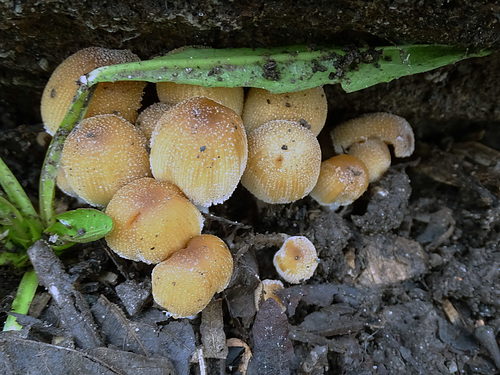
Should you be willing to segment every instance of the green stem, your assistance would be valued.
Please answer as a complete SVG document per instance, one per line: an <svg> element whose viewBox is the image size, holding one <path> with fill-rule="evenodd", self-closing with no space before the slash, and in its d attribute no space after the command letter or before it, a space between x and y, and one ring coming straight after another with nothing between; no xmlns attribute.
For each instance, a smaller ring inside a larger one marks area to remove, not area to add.
<svg viewBox="0 0 500 375"><path fill-rule="evenodd" d="M31 303L34 297L36 290L38 286L37 277L34 269L30 269L25 272L19 285L16 296L12 304L11 312L26 315L28 312ZM9 315L6 320L3 330L6 331L15 330L19 330L23 327L17 323L17 319L13 315Z"/></svg>
<svg viewBox="0 0 500 375"><path fill-rule="evenodd" d="M76 123L80 121L84 116L95 87L90 89L85 86L79 88L65 116L61 125L55 134L47 151L41 171L39 188L40 200L40 216L45 227L49 227L55 222L54 217L54 203L56 179L60 163L62 151L65 139Z"/></svg>

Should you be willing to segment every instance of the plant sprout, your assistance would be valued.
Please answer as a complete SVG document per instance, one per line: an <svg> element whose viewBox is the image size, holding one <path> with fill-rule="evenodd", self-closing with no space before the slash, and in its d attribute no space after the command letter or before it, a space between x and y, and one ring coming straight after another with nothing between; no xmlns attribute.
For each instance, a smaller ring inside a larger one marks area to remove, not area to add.
<svg viewBox="0 0 500 375"><path fill-rule="evenodd" d="M352 92L401 77L427 71L471 57L488 55L487 51L472 52L465 48L441 45L409 45L400 47L394 46L366 49L345 49L341 47L313 49L306 46L297 46L266 49L239 48L235 49L187 48L152 60L101 67L81 77L78 91L48 149L41 172L39 191L39 215L34 208L20 184L4 162L0 159L0 206L0 240L3 250L0 256L0 266L10 263L17 267L28 267L29 261L25 251L36 242L43 238L49 241L55 251L59 252L75 243L90 242L103 237L112 230L112 220L102 212L94 209L78 209L58 215L54 215L55 182L65 138L76 124L83 118L97 83L121 81L173 82L211 87L261 87L273 93L294 92L324 85L339 83L346 92ZM25 272L12 305L12 313L26 314L38 285L35 272L30 268ZM21 329L14 316L9 314L3 330Z"/></svg>

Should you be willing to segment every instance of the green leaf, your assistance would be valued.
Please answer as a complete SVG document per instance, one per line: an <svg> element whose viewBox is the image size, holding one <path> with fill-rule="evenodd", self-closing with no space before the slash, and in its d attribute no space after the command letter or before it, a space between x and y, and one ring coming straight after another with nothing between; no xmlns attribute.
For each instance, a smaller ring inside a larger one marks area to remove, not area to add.
<svg viewBox="0 0 500 375"><path fill-rule="evenodd" d="M21 185L0 157L0 184L7 196L11 205L19 210L16 216L18 220L22 221L23 218L29 220L30 222L29 228L33 243L40 238L43 227L38 215ZM3 199L3 205L2 212L6 207L7 200Z"/></svg>
<svg viewBox="0 0 500 375"><path fill-rule="evenodd" d="M112 219L101 211L94 209L87 208L89 209L80 208L75 210L66 212L55 216L56 222L46 230L46 232L57 235L59 241L60 240L70 242L85 243L97 240L104 237L112 230L113 224Z"/></svg>
<svg viewBox="0 0 500 375"><path fill-rule="evenodd" d="M487 51L473 52L466 48L441 45L408 45L363 49L338 47L311 49L306 46L295 46L266 49L251 49L247 48L229 49L219 49L190 47L152 60L101 67L83 77L82 82L89 86L99 82L129 81L172 82L210 87L260 87L275 93L293 92L329 84L341 83L345 91L350 92L358 90L397 78L430 70L470 57L488 55Z"/></svg>

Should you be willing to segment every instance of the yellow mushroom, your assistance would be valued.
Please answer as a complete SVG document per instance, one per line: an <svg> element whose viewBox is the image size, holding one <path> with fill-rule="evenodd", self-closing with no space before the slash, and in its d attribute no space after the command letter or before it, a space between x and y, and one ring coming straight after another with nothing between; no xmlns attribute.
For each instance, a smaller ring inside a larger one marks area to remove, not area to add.
<svg viewBox="0 0 500 375"><path fill-rule="evenodd" d="M171 105L160 102L151 105L146 108L141 112L137 118L136 122L136 126L140 129L146 138L149 144L154 130L158 121L161 117L164 114L173 107Z"/></svg>
<svg viewBox="0 0 500 375"><path fill-rule="evenodd" d="M273 259L273 263L279 275L288 283L297 284L312 277L318 265L319 261L315 247L310 240L303 236L294 236L287 239L279 250L275 255Z"/></svg>
<svg viewBox="0 0 500 375"><path fill-rule="evenodd" d="M341 154L328 159L322 162L318 182L310 194L319 204L328 206L333 209L350 204L360 197L367 189L369 182L369 177L368 170L364 163L354 156Z"/></svg>
<svg viewBox="0 0 500 375"><path fill-rule="evenodd" d="M258 88L251 88L246 97L242 117L246 129L248 134L264 124L272 120L289 120L303 123L304 125L309 126L312 133L316 136L320 133L325 123L327 114L327 99L322 87L319 87L297 92L278 94L273 94L266 90Z"/></svg>
<svg viewBox="0 0 500 375"><path fill-rule="evenodd" d="M215 293L223 291L229 283L233 270L233 259L225 243L219 238L212 235L203 235L192 238L186 247L174 253L171 257L155 266L152 273L152 291L155 302L172 314L174 318L192 316L203 310L210 301Z"/></svg>
<svg viewBox="0 0 500 375"><path fill-rule="evenodd" d="M409 123L402 117L388 113L370 113L348 121L334 128L331 134L335 151L340 154L346 152L353 144L371 139L378 139L394 147L394 153L396 157L408 157L414 152L414 136L413 131Z"/></svg>
<svg viewBox="0 0 500 375"><path fill-rule="evenodd" d="M269 298L274 299L280 306L283 312L287 310L283 303L281 299L275 292L278 290L282 290L284 287L283 283L279 280L266 279L261 281L257 287L254 292L254 299L255 305L257 312L260 308L260 305L264 302Z"/></svg>
<svg viewBox="0 0 500 375"><path fill-rule="evenodd" d="M285 120L274 120L265 124L249 134L248 139L249 154L246 168L241 180L243 186L259 199L268 203L287 203L295 201L310 193L317 181L319 175L321 160L321 151L318 141L311 131L296 122Z"/></svg>
<svg viewBox="0 0 500 375"><path fill-rule="evenodd" d="M68 182L78 196L90 204L96 206L106 206L119 188L136 179L151 175L148 156L145 146L146 139L132 124L120 117L107 114L84 119L68 136L63 148L61 161L65 171Z"/></svg>
<svg viewBox="0 0 500 375"><path fill-rule="evenodd" d="M129 62L139 61L139 57L127 50L114 50L95 47L89 47L81 50L68 57L57 67L51 76L42 94L41 107L41 114L47 132L53 135L59 127L78 88L77 80L83 75L99 67ZM100 114L118 114L130 122L134 123L137 116L137 110L140 108L145 82L128 82L123 81L114 83L103 82L98 84L86 113L86 117L91 117Z"/></svg>
<svg viewBox="0 0 500 375"><path fill-rule="evenodd" d="M154 177L160 180L172 182L180 188L195 204L207 207L213 204L219 204L229 198L235 189L246 166L248 152L246 134L241 119L234 111L207 98L198 97L188 99L178 104L161 117L152 136L150 161Z"/></svg>
<svg viewBox="0 0 500 375"><path fill-rule="evenodd" d="M215 87L207 88L199 85L179 84L172 82L158 82L156 86L158 97L162 102L173 106L186 99L193 97L203 96L211 99L216 102L232 109L239 115L241 116L243 110L244 94L244 89L241 87L228 88L224 87Z"/></svg>
<svg viewBox="0 0 500 375"><path fill-rule="evenodd" d="M190 239L201 234L203 226L203 218L198 210L175 185L146 177L134 181L119 189L113 197L106 208L106 214L112 218L114 226L112 232L106 236L107 245L121 257L150 264L156 264L166 259L175 252L185 247Z"/></svg>
<svg viewBox="0 0 500 375"><path fill-rule="evenodd" d="M375 138L371 138L361 142L355 143L348 149L348 154L357 158L365 164L369 175L369 182L374 182L379 180L389 168L391 164L391 157L389 149L385 142Z"/></svg>

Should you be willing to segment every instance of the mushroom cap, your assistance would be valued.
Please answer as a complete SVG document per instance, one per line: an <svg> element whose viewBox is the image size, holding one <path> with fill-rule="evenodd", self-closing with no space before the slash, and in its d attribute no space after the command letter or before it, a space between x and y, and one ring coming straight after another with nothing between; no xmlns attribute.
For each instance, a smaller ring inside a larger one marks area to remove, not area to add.
<svg viewBox="0 0 500 375"><path fill-rule="evenodd" d="M309 195L322 205L328 205L335 209L340 206L349 205L361 196L367 189L369 182L369 175L368 170L364 163L354 156L342 154L330 158L322 162L319 176L317 184Z"/></svg>
<svg viewBox="0 0 500 375"><path fill-rule="evenodd" d="M204 97L188 98L175 106L161 117L152 136L150 161L153 174L157 179L174 183L197 205L204 206L221 203L230 197L237 185L246 166L248 151L246 134L240 117L231 109Z"/></svg>
<svg viewBox="0 0 500 375"><path fill-rule="evenodd" d="M283 283L279 280L266 279L261 281L254 292L254 299L256 310L258 311L262 303L269 298L274 299L280 306L283 311L287 310L286 309L281 299L274 291L284 289Z"/></svg>
<svg viewBox="0 0 500 375"><path fill-rule="evenodd" d="M321 162L321 151L318 141L312 132L297 122L285 120L273 120L263 125L248 135L249 156L246 168L241 180L243 186L259 199L268 203L288 203L300 199L309 193L316 184L319 174Z"/></svg>
<svg viewBox="0 0 500 375"><path fill-rule="evenodd" d="M203 226L203 217L197 209L175 185L146 177L134 181L119 189L107 206L106 212L113 220L114 228L105 238L110 248L121 257L150 264L156 264L166 259L175 252L185 247L190 239L201 234Z"/></svg>
<svg viewBox="0 0 500 375"><path fill-rule="evenodd" d="M308 280L314 273L318 265L319 261L315 247L310 240L303 236L294 236L287 239L279 250L275 255L273 259L273 263L278 273L283 279L289 283L297 284L304 280Z"/></svg>
<svg viewBox="0 0 500 375"><path fill-rule="evenodd" d="M156 86L158 97L161 102L171 105L175 105L184 100L193 97L203 96L211 99L216 102L232 109L239 115L241 116L243 110L244 96L244 91L243 87L235 87L231 88L225 87L214 87L208 88L198 85L180 84L173 82L158 82Z"/></svg>
<svg viewBox="0 0 500 375"><path fill-rule="evenodd" d="M371 138L377 139L394 146L394 153L396 157L408 157L414 152L414 133L409 123L402 117L393 114L380 112L367 114L348 121L334 128L331 134L335 151L340 154L346 152L353 144L364 141Z"/></svg>
<svg viewBox="0 0 500 375"><path fill-rule="evenodd" d="M63 148L61 161L64 167L69 184L80 197L90 204L96 206L106 206L119 188L136 179L151 175L149 165L148 154L145 147L145 138L133 125L120 117L108 114L96 116L82 120L67 137Z"/></svg>
<svg viewBox="0 0 500 375"><path fill-rule="evenodd" d="M378 181L388 169L391 164L391 157L389 149L385 142L375 138L353 144L347 151L349 155L351 155L359 159L365 164L369 174L369 181L372 182Z"/></svg>
<svg viewBox="0 0 500 375"><path fill-rule="evenodd" d="M73 189L69 183L65 173L64 167L61 162L61 164L59 167L58 172L56 178L56 184L59 189L64 193L69 196L76 198L78 198L78 195Z"/></svg>
<svg viewBox="0 0 500 375"><path fill-rule="evenodd" d="M86 74L99 67L129 62L139 61L139 57L128 50L114 50L95 47L90 47L81 50L68 57L55 69L46 85L42 95L41 106L41 114L47 132L53 135L59 127L78 89L77 81L82 75ZM135 121L141 103L145 82L118 82L114 83L99 83L94 94L85 117L90 117L98 114L111 113L118 114L131 122Z"/></svg>
<svg viewBox="0 0 500 375"><path fill-rule="evenodd" d="M149 144L154 130L158 121L161 117L164 114L173 107L171 105L160 102L151 105L146 108L141 112L137 118L136 122L136 126L140 129L146 138Z"/></svg>
<svg viewBox="0 0 500 375"><path fill-rule="evenodd" d="M244 124L248 134L264 124L272 120L289 120L299 122L306 122L310 127L311 132L316 136L320 133L325 124L327 115L327 99L322 87L319 87L296 92L279 94L274 94L264 89L256 88L250 88L246 97L242 117Z"/></svg>
<svg viewBox="0 0 500 375"><path fill-rule="evenodd" d="M155 266L152 273L152 290L154 301L171 313L175 318L195 315L203 309L210 301L215 293L223 291L229 283L233 270L233 260L228 248L220 238L212 235L203 235L192 238L186 247L174 253L171 257Z"/></svg>

